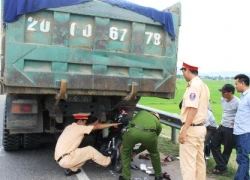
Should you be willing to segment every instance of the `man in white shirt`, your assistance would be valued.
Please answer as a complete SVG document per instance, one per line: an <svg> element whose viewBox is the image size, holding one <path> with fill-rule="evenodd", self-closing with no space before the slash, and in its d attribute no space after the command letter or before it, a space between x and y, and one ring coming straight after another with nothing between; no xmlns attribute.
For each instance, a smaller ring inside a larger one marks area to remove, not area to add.
<svg viewBox="0 0 250 180"><path fill-rule="evenodd" d="M227 166L232 150L235 146L236 141L235 140L235 136L233 133L234 121L236 113L238 108L239 102L240 101L238 97L234 96L235 89L233 85L229 84L225 84L219 91L223 94L222 95L221 103L223 110L221 123L215 133L211 143L211 149L216 165L213 171L214 174L219 174L224 172L227 171ZM221 149L221 145L224 144L224 148L222 153Z"/></svg>

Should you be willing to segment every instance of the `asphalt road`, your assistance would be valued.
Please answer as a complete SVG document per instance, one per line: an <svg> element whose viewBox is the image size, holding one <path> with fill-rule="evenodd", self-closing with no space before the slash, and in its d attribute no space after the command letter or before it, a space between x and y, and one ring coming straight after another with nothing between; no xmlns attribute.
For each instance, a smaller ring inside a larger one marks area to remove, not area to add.
<svg viewBox="0 0 250 180"><path fill-rule="evenodd" d="M2 146L2 141L3 109L2 104L0 98L0 135L1 139L0 144L0 180L118 180L119 175L112 170L112 167L106 168L98 165L92 161L88 161L87 163L83 165L81 173L67 177L64 174L64 170L55 162L53 158L56 139L53 135L45 134L42 137L42 142L40 147L36 150L23 150L8 152L5 151ZM150 176L144 172L141 171L131 170L132 174L134 180L153 180L155 176ZM151 166L151 162L147 162L147 166ZM133 163L136 163L136 159Z"/></svg>

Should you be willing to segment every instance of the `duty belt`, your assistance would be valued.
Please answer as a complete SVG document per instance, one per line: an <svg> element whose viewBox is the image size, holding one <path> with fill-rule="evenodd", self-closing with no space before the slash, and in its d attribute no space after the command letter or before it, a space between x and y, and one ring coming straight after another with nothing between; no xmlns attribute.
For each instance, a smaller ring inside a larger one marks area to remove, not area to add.
<svg viewBox="0 0 250 180"><path fill-rule="evenodd" d="M61 159L68 155L70 153L66 153L64 154L60 157L59 158L57 161L59 163Z"/></svg>
<svg viewBox="0 0 250 180"><path fill-rule="evenodd" d="M146 129L137 125L133 124L131 124L131 127L135 128L142 131L149 132L156 132L156 130L154 129Z"/></svg>
<svg viewBox="0 0 250 180"><path fill-rule="evenodd" d="M204 126L204 123L200 123L198 124L190 124L190 126ZM185 123L182 123L183 126Z"/></svg>

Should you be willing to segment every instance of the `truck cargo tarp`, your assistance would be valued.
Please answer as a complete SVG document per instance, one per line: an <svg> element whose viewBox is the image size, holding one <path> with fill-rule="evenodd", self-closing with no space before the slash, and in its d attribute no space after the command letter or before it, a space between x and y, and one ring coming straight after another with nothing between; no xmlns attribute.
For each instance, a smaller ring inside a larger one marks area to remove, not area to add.
<svg viewBox="0 0 250 180"><path fill-rule="evenodd" d="M68 6L77 4L92 1L90 0L59 0L61 1L55 0L5 0L4 3L4 22L13 22L18 20L18 16L23 14L37 11L42 9L49 8L55 8L64 6ZM175 37L174 28L173 23L172 14L169 12L158 11L158 10L148 7L144 7L124 0L101 0L104 2L123 8L134 11L142 15L149 17L158 22L162 23L164 26L164 28L169 34L172 38L174 41Z"/></svg>

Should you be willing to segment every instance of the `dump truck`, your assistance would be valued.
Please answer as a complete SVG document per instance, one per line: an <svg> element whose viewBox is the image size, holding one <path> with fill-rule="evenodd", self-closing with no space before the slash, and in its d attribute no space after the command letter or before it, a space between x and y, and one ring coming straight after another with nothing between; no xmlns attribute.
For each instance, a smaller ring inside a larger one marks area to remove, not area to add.
<svg viewBox="0 0 250 180"><path fill-rule="evenodd" d="M90 113L104 123L108 120L107 113L118 110L126 110L128 118L132 118L136 105L141 97L148 96L169 99L174 98L176 85L176 81L179 28L181 24L181 4L178 3L161 11L148 7L144 7L127 1L101 0L74 0L57 2L45 0L32 3L25 1L18 3L13 3L14 1L2 0L3 6L2 46L1 63L1 97L4 105L3 124L3 146L6 151L17 150L21 148L28 149L36 149L40 144L41 133L57 134L63 131L64 127L73 121L72 114L82 112Z"/></svg>

